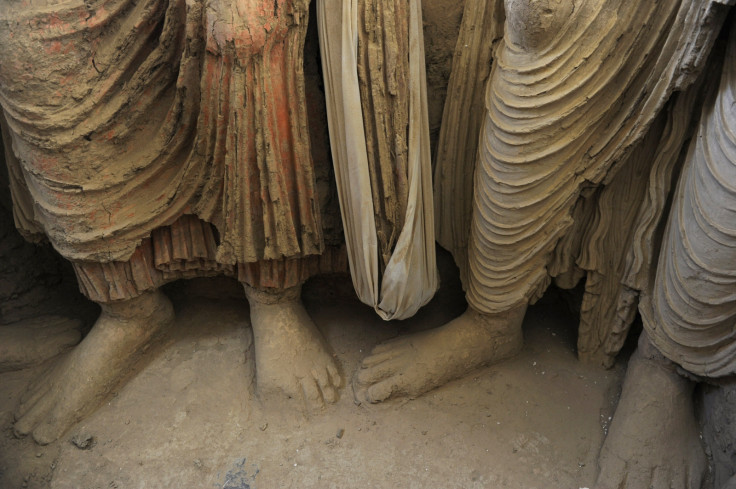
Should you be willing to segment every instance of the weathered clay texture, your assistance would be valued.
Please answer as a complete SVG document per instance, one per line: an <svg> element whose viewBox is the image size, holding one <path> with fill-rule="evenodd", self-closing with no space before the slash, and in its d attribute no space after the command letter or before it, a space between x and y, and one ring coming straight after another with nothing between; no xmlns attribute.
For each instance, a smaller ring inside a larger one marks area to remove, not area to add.
<svg viewBox="0 0 736 489"><path fill-rule="evenodd" d="M314 84L306 90L304 48L307 34L309 0L234 2L210 0L172 2L115 0L80 4L12 2L1 5L0 102L3 112L3 137L9 146L8 165L17 226L28 236L45 235L62 255L73 263L82 292L102 306L102 313L86 338L25 394L16 412L15 432L48 444L93 410L125 374L145 347L175 319L170 302L157 288L172 279L215 274L231 274L246 286L259 356L258 389L263 393L275 391L314 407L334 401L341 378L319 332L298 299L301 283L315 273L343 268L340 250L325 245L321 204L330 198L328 144L319 144L313 160L308 123L324 126L325 113L319 102L315 43L307 65ZM330 232L340 231L334 219L326 219ZM263 298L278 298L276 305ZM328 245L340 244L331 237Z"/></svg>
<svg viewBox="0 0 736 489"><path fill-rule="evenodd" d="M465 248L470 233L469 264L465 285L471 306L485 313L497 313L538 298L553 278L563 287L572 287L587 273L579 340L579 356L610 366L624 339L636 311L638 292L646 287L652 261L656 259L665 203L679 166L681 145L691 133L691 115L701 89L695 88L670 100L670 95L693 84L705 61L726 9L716 3L665 2L661 4L605 1L581 2L469 2L457 49L453 79L459 97L447 99L435 181L439 242L452 250L463 273L466 268ZM473 114L486 66L493 64L485 95L486 113L482 130ZM479 145L458 143L465 133L480 131ZM503 34L491 54L490 45ZM503 29L497 26L506 17Z"/></svg>
<svg viewBox="0 0 736 489"><path fill-rule="evenodd" d="M224 2L169 3L116 1L102 6L75 5L49 9L12 3L3 5L0 18L7 27L2 32L1 97L14 156L9 163L18 223L26 233L44 232L64 257L77 262L110 263L138 259L124 272L140 277L144 289L156 284L156 269L146 259L171 268L214 270L268 260L263 284L259 273L238 270L242 280L265 286L303 280L303 273L280 260L317 255L324 249L318 198L309 141L303 67L303 49L308 17L308 1L257 2L234 5ZM169 236L153 235L152 253L141 259L152 231L166 227L180 245L168 246ZM99 271L83 269L80 274L99 276ZM101 299L120 299L114 292ZM182 217L197 216L198 222Z"/></svg>
<svg viewBox="0 0 736 489"><path fill-rule="evenodd" d="M666 356L691 373L709 377L720 377L736 373L736 268L735 192L736 171L736 36L733 30L725 58L719 87L704 107L697 135L693 140L673 203L654 282L646 294L641 308L645 329L654 345Z"/></svg>
<svg viewBox="0 0 736 489"><path fill-rule="evenodd" d="M736 85L736 30L727 22L723 38L730 37L725 53L718 47L708 65L709 74L702 106L696 133L686 148L685 162L671 205L657 266L643 288L640 309L644 325L638 349L629 364L620 401L599 458L600 472L596 489L650 487L655 489L701 487L705 476L706 460L693 410L693 389L697 380L715 384L706 388L703 406L706 439L709 444L717 489L732 487L735 481L736 466L727 453L732 450L728 415L734 408L728 403L736 384L736 358L734 324L736 301L734 297L734 246L733 213L736 154L734 96Z"/></svg>
<svg viewBox="0 0 736 489"><path fill-rule="evenodd" d="M504 15L502 1L467 0L453 59L453 68L450 76L435 161L434 192L437 243L452 252L460 271L463 281L467 281L467 250L472 212L473 194L473 180L477 156L480 128L486 114L483 94L490 73L494 43L502 37Z"/></svg>
<svg viewBox="0 0 736 489"><path fill-rule="evenodd" d="M420 1L405 2L362 0L327 0L317 5L328 117L334 165L353 284L360 299L371 306L385 319L403 319L409 317L430 300L439 285L435 257L427 97Z"/></svg>
<svg viewBox="0 0 736 489"><path fill-rule="evenodd" d="M409 126L409 5L407 1L393 0L365 0L359 3L358 26L358 76L371 184L373 191L373 203L382 267L387 265L404 224L408 199L408 148Z"/></svg>

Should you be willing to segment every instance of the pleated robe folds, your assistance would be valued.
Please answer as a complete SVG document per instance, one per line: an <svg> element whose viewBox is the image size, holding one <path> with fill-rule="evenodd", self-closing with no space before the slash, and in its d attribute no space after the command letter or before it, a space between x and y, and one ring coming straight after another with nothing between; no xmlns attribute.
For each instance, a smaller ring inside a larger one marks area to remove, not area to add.
<svg viewBox="0 0 736 489"><path fill-rule="evenodd" d="M320 204L310 147L303 61L309 2L305 0L230 2L215 0L101 0L35 7L9 2L0 7L0 100L17 226L27 235L42 234L75 266L84 292L97 301L125 299L179 276L225 272L257 287L295 286L332 259L325 251Z"/></svg>

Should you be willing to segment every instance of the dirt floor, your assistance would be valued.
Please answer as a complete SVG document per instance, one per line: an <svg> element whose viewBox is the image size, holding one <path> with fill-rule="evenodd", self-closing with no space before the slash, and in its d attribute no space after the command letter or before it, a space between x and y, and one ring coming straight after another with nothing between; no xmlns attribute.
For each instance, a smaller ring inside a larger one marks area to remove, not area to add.
<svg viewBox="0 0 736 489"><path fill-rule="evenodd" d="M184 488L260 489L294 487L323 488L578 488L592 485L596 471L596 458L617 397L623 367L608 371L578 363L574 354L576 320L555 294L529 310L525 324L526 347L518 357L500 365L484 368L414 400L393 400L380 405L355 405L350 386L342 390L339 402L308 418L294 413L288 406L262 403L254 396L253 351L247 304L235 282L208 279L175 284L167 290L177 306L177 322L160 343L148 351L124 384L94 414L52 445L42 447L27 439L16 439L11 432L12 411L26 384L46 366L0 375L0 488ZM465 305L457 278L443 254L443 286L434 301L411 320L387 324L354 298L348 276L314 279L304 289L307 308L330 343L346 377L350 376L360 361L376 343L399 334L440 325L463 311Z"/></svg>

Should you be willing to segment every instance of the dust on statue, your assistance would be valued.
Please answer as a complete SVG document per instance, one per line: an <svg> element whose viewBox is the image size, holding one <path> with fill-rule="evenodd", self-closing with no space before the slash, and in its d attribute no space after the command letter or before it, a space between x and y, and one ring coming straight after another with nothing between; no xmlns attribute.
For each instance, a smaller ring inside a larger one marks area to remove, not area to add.
<svg viewBox="0 0 736 489"><path fill-rule="evenodd" d="M254 330L258 393L302 400L310 409L335 401L343 378L322 336L300 302L301 284L314 273L344 269L344 252L324 237L321 196L314 183L318 165L330 165L329 158L312 159L303 62L309 0L239 1L200 0L196 1L124 0L70 3L52 0L3 2L0 8L0 99L16 225L28 237L45 236L74 267L81 290L103 310L89 334L49 374L39 378L22 399L16 415L15 432L32 435L40 443L50 443L98 406L148 343L174 320L173 307L158 287L179 278L218 274L234 275L244 286Z"/></svg>
<svg viewBox="0 0 736 489"><path fill-rule="evenodd" d="M174 321L172 306L159 287L178 278L223 274L235 277L244 285L254 334L258 395L294 399L295 405L314 409L336 401L343 377L322 336L301 303L301 284L313 274L347 270L348 262L361 297L386 318L409 316L430 299L437 287L429 167L427 112L419 2L412 0L410 9L400 0L362 0L351 3L352 12L374 12L357 19L357 37L338 35L346 21L320 9L321 47L351 43L360 61L346 74L339 56L325 67L328 97L340 106L341 97L356 97L364 129L330 145L336 155L333 177L326 131L329 114L330 134L340 129L335 110L328 114L317 69L315 41L304 64L310 0L174 0L102 0L77 4L52 0L16 0L0 4L0 20L8 27L0 32L0 113L17 228L30 239L47 238L61 255L72 262L82 292L102 307L102 313L88 335L49 375L41 377L23 397L16 415L15 431L49 444L97 407L155 336ZM365 142L361 170L372 182L355 193L351 180L356 161L342 158L347 140ZM354 80L355 93L332 93L333 84ZM345 244L338 208L328 205L339 197L348 240ZM373 224L354 233L353 224L369 217ZM405 274L407 263L425 273Z"/></svg>
<svg viewBox="0 0 736 489"><path fill-rule="evenodd" d="M700 488L707 468L693 412L693 380L721 383L736 393L736 302L734 298L734 163L736 159L734 98L736 34L732 33L721 82L706 99L707 83L717 83L720 66L715 46L722 25L733 30L733 16L727 17L732 0L637 2L622 0L467 0L448 93L440 138L435 183L439 242L452 251L462 273L469 307L466 313L440 328L394 339L377 347L364 361L353 382L360 401L377 402L400 395L417 396L475 368L511 357L522 347L522 322L527 306L537 300L552 281L569 289L586 277L577 348L581 358L610 366L624 342L638 308L645 327L637 351L632 358L614 420L600 456L597 489ZM733 458L714 466L719 487L736 487ZM676 193L672 184L684 166ZM693 130L702 107L703 113L697 133Z"/></svg>

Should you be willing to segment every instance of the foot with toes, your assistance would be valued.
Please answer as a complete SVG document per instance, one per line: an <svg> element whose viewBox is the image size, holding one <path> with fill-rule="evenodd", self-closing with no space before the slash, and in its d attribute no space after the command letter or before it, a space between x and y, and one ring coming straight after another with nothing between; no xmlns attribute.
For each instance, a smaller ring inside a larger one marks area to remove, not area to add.
<svg viewBox="0 0 736 489"><path fill-rule="evenodd" d="M678 374L673 365L651 358L642 351L642 341L640 347L630 360L621 396L610 429L599 456L599 475L594 489L700 489L706 468L705 453L701 445L694 412L692 395L694 383Z"/></svg>
<svg viewBox="0 0 736 489"><path fill-rule="evenodd" d="M417 396L469 372L478 367L502 361L518 353L522 345L521 323L525 310L525 306L497 315L482 314L470 308L464 314L440 328L398 338L377 346L369 356L364 359L353 380L354 396L358 402L377 403L396 396Z"/></svg>
<svg viewBox="0 0 736 489"><path fill-rule="evenodd" d="M160 291L146 293L136 298L116 303L102 304L102 313L90 332L81 343L37 379L22 398L15 415L16 421L14 427L16 434L21 436L31 434L39 444L47 444L56 440L75 424L94 410L128 372L138 355L157 333L173 322L174 315L172 305Z"/></svg>
<svg viewBox="0 0 736 489"><path fill-rule="evenodd" d="M279 397L295 400L309 411L321 409L327 404L336 402L342 381L335 359L328 349L321 333L309 316L300 299L300 287L281 290L259 290L245 286L250 306L250 313L254 336L256 364L256 381L258 393L262 398Z"/></svg>

